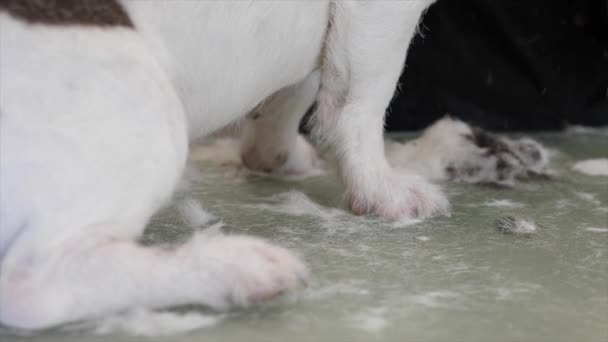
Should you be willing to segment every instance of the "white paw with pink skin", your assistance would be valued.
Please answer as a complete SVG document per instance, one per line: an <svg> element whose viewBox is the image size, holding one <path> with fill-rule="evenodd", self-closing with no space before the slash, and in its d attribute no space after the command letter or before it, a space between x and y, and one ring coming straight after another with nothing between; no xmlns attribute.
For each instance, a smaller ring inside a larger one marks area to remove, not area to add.
<svg viewBox="0 0 608 342"><path fill-rule="evenodd" d="M222 235L213 237L195 237L194 242L202 253L200 262L208 264L209 276L216 285L219 292L217 304L218 308L243 307L272 300L282 295L302 288L307 285L309 274L306 266L299 258L286 249L272 245L263 240L244 236L237 236ZM196 242L197 238L203 240L200 244Z"/></svg>
<svg viewBox="0 0 608 342"><path fill-rule="evenodd" d="M391 220L408 219L421 219L439 215L449 215L450 207L448 200L438 186L430 183L425 179L417 175L395 171L391 171L385 176L366 182L365 186L361 187L364 191L352 191L347 190L346 197L347 204L355 214L369 214L378 216L382 218Z"/></svg>

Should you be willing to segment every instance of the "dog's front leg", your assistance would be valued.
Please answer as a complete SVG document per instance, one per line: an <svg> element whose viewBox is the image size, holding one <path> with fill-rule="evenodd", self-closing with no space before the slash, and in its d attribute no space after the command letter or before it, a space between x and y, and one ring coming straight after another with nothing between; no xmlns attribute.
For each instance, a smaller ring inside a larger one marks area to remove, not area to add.
<svg viewBox="0 0 608 342"><path fill-rule="evenodd" d="M416 30L421 13L433 0L413 0L390 2L332 2L332 19L326 43L318 108L315 116L317 133L336 154L340 177L346 188L345 196L347 204L355 213L377 215L390 219L425 217L448 211L448 202L439 189L422 178L409 174L399 173L391 169L384 155L383 127L385 111L392 97L404 63L407 47Z"/></svg>

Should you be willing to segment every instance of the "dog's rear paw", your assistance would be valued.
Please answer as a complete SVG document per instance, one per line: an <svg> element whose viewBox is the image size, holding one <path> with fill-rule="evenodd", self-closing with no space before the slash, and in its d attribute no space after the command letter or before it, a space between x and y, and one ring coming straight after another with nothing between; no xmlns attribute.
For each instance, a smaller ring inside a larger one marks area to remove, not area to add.
<svg viewBox="0 0 608 342"><path fill-rule="evenodd" d="M242 236L218 236L206 241L201 248L205 248L205 258L214 265L213 276L219 280L220 300L219 307L245 307L249 305L269 301L283 294L305 287L308 281L308 271L305 265L301 260L286 249L272 245L260 239Z"/></svg>
<svg viewBox="0 0 608 342"><path fill-rule="evenodd" d="M392 172L389 176L375 180L371 184L367 184L367 191L360 192L348 190L346 194L347 204L356 215L369 214L392 220L414 218L426 218L438 215L449 215L449 202L439 187L430 183L422 177L412 174Z"/></svg>
<svg viewBox="0 0 608 342"><path fill-rule="evenodd" d="M280 176L296 176L307 175L317 170L321 163L319 158L315 149L302 135L298 135L298 137L290 148L283 146L261 146L253 145L243 146L241 153L241 157L244 165L250 170Z"/></svg>

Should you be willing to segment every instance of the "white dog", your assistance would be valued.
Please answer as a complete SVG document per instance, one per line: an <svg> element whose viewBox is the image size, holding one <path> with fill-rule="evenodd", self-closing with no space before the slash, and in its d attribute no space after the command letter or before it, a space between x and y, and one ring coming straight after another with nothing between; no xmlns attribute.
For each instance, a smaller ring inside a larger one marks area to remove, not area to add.
<svg viewBox="0 0 608 342"><path fill-rule="evenodd" d="M303 110L316 99L315 132L336 156L347 205L356 213L377 215L390 219L405 217L426 217L447 211L448 203L439 189L417 176L397 173L388 165L383 148L383 118L403 66L408 45L416 30L421 13L434 0L370 1L238 1L0 0L0 323L30 330L78 320L89 319L137 306L154 308L196 303L220 309L263 301L297 287L307 279L304 263L285 250L254 238L235 236L206 237L199 233L185 244L169 248L143 246L137 243L150 217L169 200L184 168L189 143L259 108L260 122L255 125L243 158L250 167L271 171L287 166L286 173L311 163L311 148L295 131Z"/></svg>

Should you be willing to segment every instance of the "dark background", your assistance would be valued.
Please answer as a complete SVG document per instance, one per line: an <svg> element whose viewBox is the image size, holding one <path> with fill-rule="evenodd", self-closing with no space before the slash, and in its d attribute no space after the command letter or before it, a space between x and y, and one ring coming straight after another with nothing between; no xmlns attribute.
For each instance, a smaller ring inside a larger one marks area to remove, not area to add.
<svg viewBox="0 0 608 342"><path fill-rule="evenodd" d="M495 130L538 130L563 129L567 124L596 125L608 125L608 0L441 0L431 7L423 19L421 30L425 37L417 36L411 45L405 69L400 81L401 91L394 97L387 120L388 130L404 130L421 129L448 113L483 128Z"/></svg>

